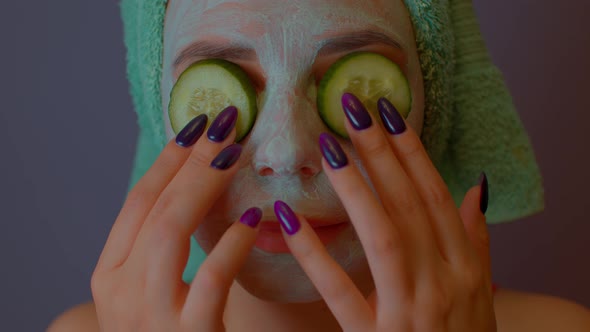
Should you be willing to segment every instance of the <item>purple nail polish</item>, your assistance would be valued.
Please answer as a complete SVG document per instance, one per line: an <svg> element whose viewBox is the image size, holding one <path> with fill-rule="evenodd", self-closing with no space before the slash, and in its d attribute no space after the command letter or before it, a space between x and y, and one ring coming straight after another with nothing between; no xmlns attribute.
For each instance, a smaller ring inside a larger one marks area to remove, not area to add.
<svg viewBox="0 0 590 332"><path fill-rule="evenodd" d="M244 224L253 228L256 228L262 217L262 210L257 207L253 207L244 212L240 219L240 222Z"/></svg>
<svg viewBox="0 0 590 332"><path fill-rule="evenodd" d="M283 201L277 200L274 204L274 210L276 215L279 220L281 225L288 235L293 235L299 231L300 227L300 223L297 217L291 208Z"/></svg>
<svg viewBox="0 0 590 332"><path fill-rule="evenodd" d="M485 172L482 172L479 181L481 190L480 195L480 208L481 212L485 215L486 212L488 207L488 201L489 197L488 188L488 182L487 177Z"/></svg>
<svg viewBox="0 0 590 332"><path fill-rule="evenodd" d="M176 137L176 144L182 147L189 147L195 144L197 140L201 137L205 129L207 124L208 118L206 114L200 114L193 119L180 131Z"/></svg>
<svg viewBox="0 0 590 332"><path fill-rule="evenodd" d="M348 165L348 160L346 155L342 148L336 139L332 136L326 133L321 133L319 140L320 147L323 155L326 160L333 169L338 169L344 167Z"/></svg>
<svg viewBox="0 0 590 332"><path fill-rule="evenodd" d="M369 128L372 124L372 120L364 105L362 103L356 96L350 93L344 93L341 99L342 106L347 117L349 121L353 128L357 130L363 130Z"/></svg>
<svg viewBox="0 0 590 332"><path fill-rule="evenodd" d="M220 142L224 141L226 137L230 134L237 121L238 111L236 107L232 106L229 106L220 112L209 128L207 134L208 138L212 141L216 142Z"/></svg>
<svg viewBox="0 0 590 332"><path fill-rule="evenodd" d="M406 130L406 126L403 118L392 103L387 99L382 97L378 101L378 108L380 116L385 128L389 133L393 135L397 135L402 133Z"/></svg>
<svg viewBox="0 0 590 332"><path fill-rule="evenodd" d="M233 144L228 146L219 153L216 158L212 161L210 166L217 169L224 170L230 168L239 158L241 154L242 150L242 146L239 144Z"/></svg>

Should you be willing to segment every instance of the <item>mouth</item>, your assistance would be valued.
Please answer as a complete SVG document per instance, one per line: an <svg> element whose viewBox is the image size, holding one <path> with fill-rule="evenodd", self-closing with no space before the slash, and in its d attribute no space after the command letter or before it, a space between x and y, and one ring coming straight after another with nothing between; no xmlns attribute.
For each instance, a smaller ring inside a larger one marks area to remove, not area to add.
<svg viewBox="0 0 590 332"><path fill-rule="evenodd" d="M290 250L282 234L281 227L278 221L269 221L261 221L260 230L255 245L258 248L269 253L289 253ZM322 243L326 245L334 241L343 230L350 226L349 222L332 222L308 220L308 222L315 232Z"/></svg>

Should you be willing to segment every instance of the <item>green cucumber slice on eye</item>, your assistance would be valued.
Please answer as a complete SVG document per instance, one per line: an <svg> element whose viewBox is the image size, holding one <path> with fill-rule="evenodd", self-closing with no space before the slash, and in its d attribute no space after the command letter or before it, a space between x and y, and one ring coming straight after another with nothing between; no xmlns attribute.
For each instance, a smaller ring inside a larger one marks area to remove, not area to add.
<svg viewBox="0 0 590 332"><path fill-rule="evenodd" d="M256 92L251 81L246 73L237 64L221 59L205 59L197 62L188 67L181 75L171 91L168 110L171 126L176 134L182 130L186 124L196 116L205 113L208 117L208 127L219 113L228 106L235 106L238 110L238 117L236 123L236 142L241 141L248 133L254 124L257 114Z"/></svg>
<svg viewBox="0 0 590 332"><path fill-rule="evenodd" d="M400 67L394 62L382 55L370 52L354 52L343 57L334 63L324 75L319 85L317 96L317 103L318 111L322 119L331 130L343 138L348 139L349 137L344 124L345 115L342 108L341 98L344 93L352 93L364 104L367 109L375 118L379 117L377 109L378 98L385 97L392 103L405 119L411 110L412 99L409 84Z"/></svg>

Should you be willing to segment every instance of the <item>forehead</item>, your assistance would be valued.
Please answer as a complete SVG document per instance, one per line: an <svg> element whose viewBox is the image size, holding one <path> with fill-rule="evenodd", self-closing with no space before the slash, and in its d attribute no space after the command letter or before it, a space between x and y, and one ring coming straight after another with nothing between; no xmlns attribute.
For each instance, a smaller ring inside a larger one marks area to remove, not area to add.
<svg viewBox="0 0 590 332"><path fill-rule="evenodd" d="M215 0L211 1L197 0L169 0L166 24L168 29L174 29L178 44L183 44L201 35L215 35L238 41L252 41L272 35L299 35L300 39L315 42L347 30L373 28L403 37L410 28L410 21L402 0L293 0L287 1L265 0Z"/></svg>

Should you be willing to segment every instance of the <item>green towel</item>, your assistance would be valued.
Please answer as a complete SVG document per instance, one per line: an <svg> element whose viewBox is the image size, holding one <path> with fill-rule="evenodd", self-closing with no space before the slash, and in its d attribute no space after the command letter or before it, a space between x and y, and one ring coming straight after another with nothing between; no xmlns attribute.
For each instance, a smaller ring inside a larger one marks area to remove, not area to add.
<svg viewBox="0 0 590 332"><path fill-rule="evenodd" d="M544 205L542 180L529 139L517 114L501 73L491 62L480 32L477 20L470 0L404 0L412 19L425 87L425 105L424 126L421 138L431 158L447 184L458 207L468 188L474 185L481 171L485 171L489 181L489 207L486 214L488 223L508 222L541 211ZM160 82L162 69L163 25L167 0L121 0L121 8L127 57L127 74L140 129L139 138L129 190L151 166L167 142L161 108ZM185 281L189 282L205 255L191 236L191 252L184 276Z"/></svg>

